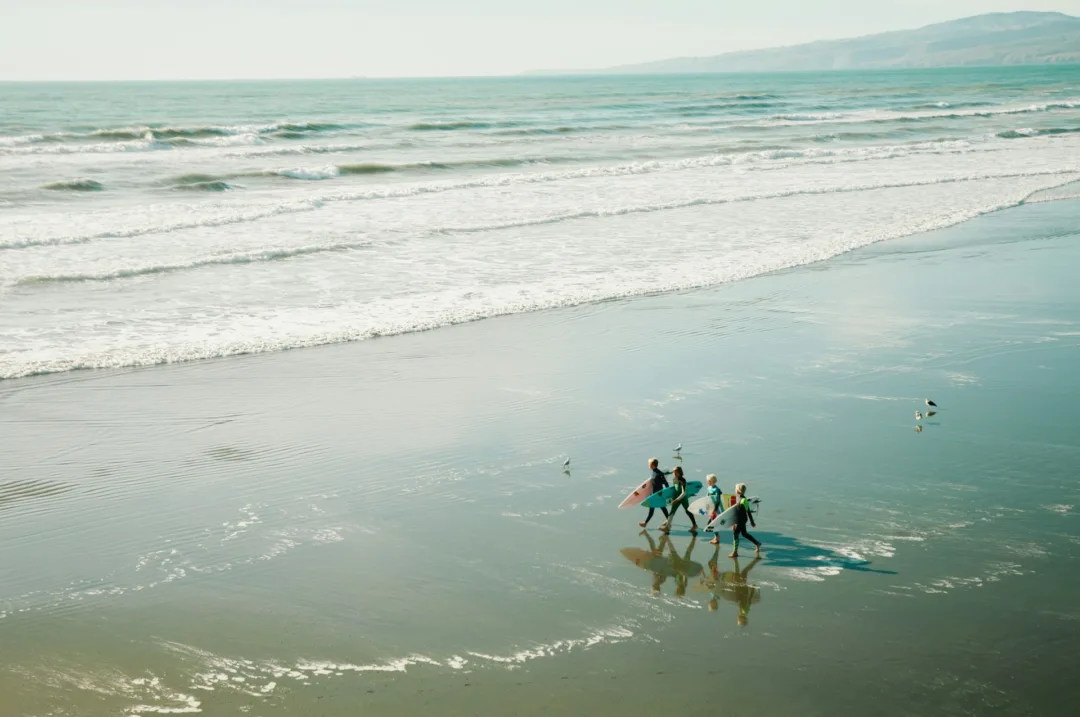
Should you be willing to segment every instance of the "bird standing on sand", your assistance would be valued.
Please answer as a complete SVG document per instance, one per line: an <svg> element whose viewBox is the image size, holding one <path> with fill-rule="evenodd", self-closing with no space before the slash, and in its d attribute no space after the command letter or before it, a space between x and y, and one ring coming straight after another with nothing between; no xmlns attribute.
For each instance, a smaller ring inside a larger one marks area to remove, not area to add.
<svg viewBox="0 0 1080 717"><path fill-rule="evenodd" d="M916 421L922 420L923 417L921 412L920 411L916 411L915 416Z"/></svg>
<svg viewBox="0 0 1080 717"><path fill-rule="evenodd" d="M569 457L564 461L563 466L565 468L569 468L571 461Z"/></svg>
<svg viewBox="0 0 1080 717"><path fill-rule="evenodd" d="M933 401L932 400L927 398L925 401L926 406L934 408L937 408L937 404Z"/></svg>
<svg viewBox="0 0 1080 717"><path fill-rule="evenodd" d="M681 452L682 448L682 446L681 442L674 448L674 452L677 453Z"/></svg>

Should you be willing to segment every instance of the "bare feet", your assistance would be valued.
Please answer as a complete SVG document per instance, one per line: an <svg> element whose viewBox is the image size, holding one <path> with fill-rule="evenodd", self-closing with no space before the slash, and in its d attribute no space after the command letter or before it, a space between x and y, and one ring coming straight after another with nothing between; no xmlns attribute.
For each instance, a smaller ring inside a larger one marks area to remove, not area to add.
<svg viewBox="0 0 1080 717"><path fill-rule="evenodd" d="M715 545L719 545L719 542L718 537L709 542L711 543L709 544Z"/></svg>
<svg viewBox="0 0 1080 717"><path fill-rule="evenodd" d="M756 553L760 554L762 546L760 544L755 547L755 553Z"/></svg>
<svg viewBox="0 0 1080 717"><path fill-rule="evenodd" d="M728 555L729 558L737 558L738 556L739 555L735 552L732 553Z"/></svg>
<svg viewBox="0 0 1080 717"><path fill-rule="evenodd" d="M645 521L641 521L638 525L641 527L645 528L647 524Z"/></svg>

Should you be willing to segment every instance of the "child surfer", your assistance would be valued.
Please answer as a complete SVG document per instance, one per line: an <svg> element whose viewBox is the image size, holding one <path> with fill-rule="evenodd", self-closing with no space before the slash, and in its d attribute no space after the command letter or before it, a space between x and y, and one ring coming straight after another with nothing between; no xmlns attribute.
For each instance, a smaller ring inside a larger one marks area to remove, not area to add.
<svg viewBox="0 0 1080 717"><path fill-rule="evenodd" d="M667 473L658 469L658 459L654 457L649 460L648 465L652 475L652 493L654 494L659 492L668 486L668 482L666 478ZM639 526L645 528L652 518L655 511L653 508L649 508L646 520L639 522ZM666 520L669 515L665 507L660 508Z"/></svg>
<svg viewBox="0 0 1080 717"><path fill-rule="evenodd" d="M760 553L761 543L746 531L746 523L749 519L751 526L756 527L749 501L745 498L746 485L741 483L736 486L736 515L732 527L734 547L729 557L738 558L738 552L740 536L744 536L754 544L756 553Z"/></svg>
<svg viewBox="0 0 1080 717"><path fill-rule="evenodd" d="M673 471L673 479L676 490L676 494L673 498L670 504L671 511L666 522L661 525L661 529L665 532L670 531L670 525L678 510L681 507L689 518L691 522L692 526L690 530L690 534L696 534L697 530L697 526L695 518L689 509L689 498L686 481L681 466L676 466Z"/></svg>
<svg viewBox="0 0 1080 717"><path fill-rule="evenodd" d="M723 496L717 484L717 478L715 474L709 474L706 479L708 487L707 494L713 506L712 512L709 517L709 523L725 508L722 504ZM719 545L719 539L717 534L709 544L715 545Z"/></svg>

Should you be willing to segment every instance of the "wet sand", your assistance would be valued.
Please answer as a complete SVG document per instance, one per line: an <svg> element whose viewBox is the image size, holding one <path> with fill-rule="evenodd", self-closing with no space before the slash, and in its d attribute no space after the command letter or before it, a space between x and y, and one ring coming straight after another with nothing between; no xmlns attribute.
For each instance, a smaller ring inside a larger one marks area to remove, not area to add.
<svg viewBox="0 0 1080 717"><path fill-rule="evenodd" d="M716 711L738 715L919 714L1066 715L1080 692L1071 677L1080 636L1079 573L1080 366L1079 203L1027 205L942 231L870 247L820 264L707 290L496 319L424 333L315 349L127 371L92 371L0 383L0 641L0 702L12 715L202 714L206 715L619 714ZM767 544L760 562L748 551L737 565L679 522L668 540L636 528L643 511L614 508L643 478L651 454L695 479L717 472L725 489L740 480L764 500L757 536ZM734 682L747 698L717 706L717 695ZM935 415L915 421L925 396L941 404Z"/></svg>

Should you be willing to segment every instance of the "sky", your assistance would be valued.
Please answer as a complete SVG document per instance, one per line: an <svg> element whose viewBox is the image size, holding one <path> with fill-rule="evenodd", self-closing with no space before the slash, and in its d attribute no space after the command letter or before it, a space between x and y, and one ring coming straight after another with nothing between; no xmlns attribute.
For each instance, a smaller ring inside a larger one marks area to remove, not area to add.
<svg viewBox="0 0 1080 717"><path fill-rule="evenodd" d="M1080 0L754 0L397 0L0 0L0 80L119 80L451 76L506 75L536 69L587 69L683 56L698 56L903 29L992 11L1045 10L1080 15Z"/></svg>

